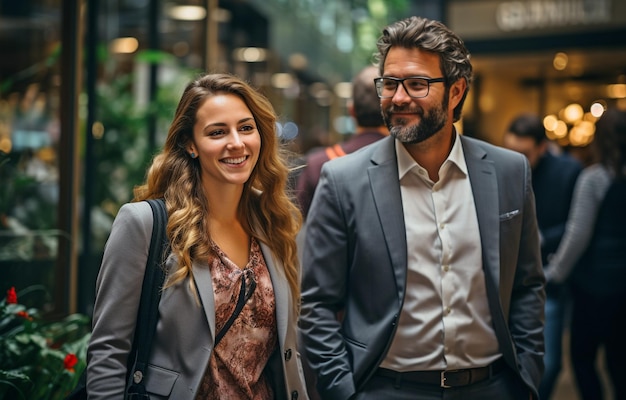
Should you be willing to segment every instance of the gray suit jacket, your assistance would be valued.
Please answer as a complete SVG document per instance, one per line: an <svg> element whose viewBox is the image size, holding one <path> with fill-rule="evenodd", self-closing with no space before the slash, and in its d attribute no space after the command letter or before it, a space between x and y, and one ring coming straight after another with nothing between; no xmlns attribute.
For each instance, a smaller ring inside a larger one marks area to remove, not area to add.
<svg viewBox="0 0 626 400"><path fill-rule="evenodd" d="M375 372L390 346L404 299L407 265L407 245L394 141L391 136L354 153L326 163L307 219L305 243L303 254L303 304L300 324L309 362L317 373L319 394L325 399L346 399L362 387ZM543 319L545 294L530 168L525 156L480 141L461 136L477 212L489 305L500 349L507 363L523 380L534 395L543 371ZM337 321L336 312L344 310L342 323Z"/></svg>
<svg viewBox="0 0 626 400"><path fill-rule="evenodd" d="M151 208L145 201L123 205L114 222L105 250L102 266L97 280L96 297L93 320L93 331L88 350L87 384L90 399L122 399L125 385L126 365L135 329L135 324L153 221ZM195 283L201 304L197 303L186 280L164 291L159 306L159 320L150 358L146 386L152 399L194 399L212 352L215 334L215 314L212 281L207 263L193 264ZM296 326L297 316L294 311L289 286L285 277L267 246L262 244L261 248L271 277L276 299L276 312L279 347L270 361L268 366L278 399L307 398L301 363L296 347ZM177 261L171 254L166 263L166 268L172 268Z"/></svg>

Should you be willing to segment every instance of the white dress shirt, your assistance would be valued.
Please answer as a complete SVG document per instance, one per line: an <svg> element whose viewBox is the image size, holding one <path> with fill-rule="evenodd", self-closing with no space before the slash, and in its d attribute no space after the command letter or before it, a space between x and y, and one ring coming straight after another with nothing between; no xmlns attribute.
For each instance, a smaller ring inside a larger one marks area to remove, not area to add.
<svg viewBox="0 0 626 400"><path fill-rule="evenodd" d="M426 170L415 162L402 144L396 140L396 149L408 248L407 283L405 297L396 333L381 367L398 371L451 370L486 366L500 357L498 342L492 324L487 298L484 273L482 267L481 241L472 190L461 142L457 135L450 154L439 170L439 180L435 183L430 179Z"/></svg>

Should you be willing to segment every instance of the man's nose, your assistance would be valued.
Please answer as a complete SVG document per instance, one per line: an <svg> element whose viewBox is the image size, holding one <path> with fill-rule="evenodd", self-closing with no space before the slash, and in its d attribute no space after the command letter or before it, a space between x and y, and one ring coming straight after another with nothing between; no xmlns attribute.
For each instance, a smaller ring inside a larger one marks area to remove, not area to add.
<svg viewBox="0 0 626 400"><path fill-rule="evenodd" d="M395 104L403 104L407 103L411 101L411 97L410 97L405 89L404 85L401 83L399 83L394 94L392 98L392 102Z"/></svg>

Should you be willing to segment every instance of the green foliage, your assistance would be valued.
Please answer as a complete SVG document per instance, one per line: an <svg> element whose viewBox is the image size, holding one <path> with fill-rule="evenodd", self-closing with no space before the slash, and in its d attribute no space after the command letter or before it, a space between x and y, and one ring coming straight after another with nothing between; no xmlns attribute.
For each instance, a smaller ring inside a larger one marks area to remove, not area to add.
<svg viewBox="0 0 626 400"><path fill-rule="evenodd" d="M374 61L373 56L376 51L376 43L384 27L396 20L406 17L410 2L407 0L360 0L354 5L367 11L367 18L362 18L355 22L355 48L353 52L353 57L359 61L358 65L371 63Z"/></svg>
<svg viewBox="0 0 626 400"><path fill-rule="evenodd" d="M102 126L102 135L97 137L94 144L94 156L96 161L94 183L94 206L98 207L112 216L116 214L119 206L132 198L133 188L143 182L147 168L154 155L162 146L183 88L195 72L172 63L172 57L165 52L145 51L137 54L135 61L140 64L157 64L160 71L169 71L170 78L160 79L155 98L149 101L147 93L137 94L137 87L141 85L141 80L148 78L136 72L117 73L112 77L101 82L97 89L97 103L96 119ZM150 147L149 135L153 135L154 147ZM154 132L150 132L151 126Z"/></svg>
<svg viewBox="0 0 626 400"><path fill-rule="evenodd" d="M19 168L18 163L28 163L28 156L17 157L13 154L10 155L0 151L0 181L3 182L3 188L0 192L0 216L7 216L11 210L19 209L21 215L20 222L25 226L32 229L50 229L54 227L56 222L54 214L41 212L44 210L49 210L52 204L48 198L42 194L40 183L33 177L24 172L23 168ZM0 230L5 229L2 223L0 223Z"/></svg>
<svg viewBox="0 0 626 400"><path fill-rule="evenodd" d="M12 287L7 293L7 297L0 301L0 400L17 399L59 400L64 398L76 385L86 365L86 354L90 333L90 318L79 314L70 315L60 320L50 321L43 318L37 309L18 303L18 299L41 289L41 287L30 287L17 294Z"/></svg>

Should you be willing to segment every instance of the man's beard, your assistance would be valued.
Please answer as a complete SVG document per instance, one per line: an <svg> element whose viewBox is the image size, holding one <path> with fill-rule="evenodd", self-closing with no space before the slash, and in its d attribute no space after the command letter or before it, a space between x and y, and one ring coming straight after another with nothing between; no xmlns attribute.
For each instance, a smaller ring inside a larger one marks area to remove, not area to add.
<svg viewBox="0 0 626 400"><path fill-rule="evenodd" d="M408 144L414 144L422 142L434 135L444 127L448 119L446 111L448 107L448 97L446 94L440 106L432 109L426 112L422 109L413 110L409 109L408 111L414 112L420 116L420 122L410 125L405 125L407 121L403 118L396 118L397 126L392 124L390 116L394 112L407 111L406 109L402 109L392 106L383 112L383 116L391 136L403 143Z"/></svg>

